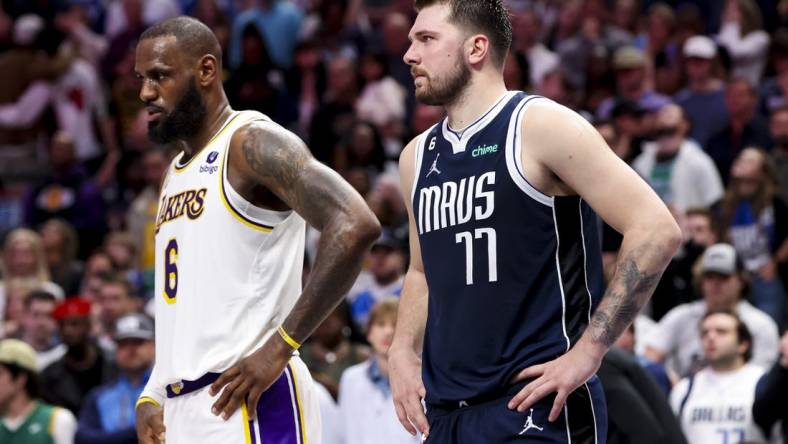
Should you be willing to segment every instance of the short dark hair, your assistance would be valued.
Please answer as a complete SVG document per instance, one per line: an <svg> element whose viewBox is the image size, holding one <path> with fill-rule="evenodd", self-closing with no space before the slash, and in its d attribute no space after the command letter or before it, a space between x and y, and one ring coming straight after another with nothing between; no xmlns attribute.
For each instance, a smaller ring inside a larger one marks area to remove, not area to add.
<svg viewBox="0 0 788 444"><path fill-rule="evenodd" d="M40 399L42 391L39 378L37 374L15 364L5 363L0 363L11 375L12 379L16 379L22 375L26 376L25 390L28 396L32 399Z"/></svg>
<svg viewBox="0 0 788 444"><path fill-rule="evenodd" d="M222 49L215 35L211 29L199 20L192 17L184 16L178 16L156 24L145 30L140 37L140 42L144 40L167 36L174 36L180 49L196 59L208 54L214 56L219 64L221 64L222 58Z"/></svg>
<svg viewBox="0 0 788 444"><path fill-rule="evenodd" d="M47 291L38 289L30 292L25 299L24 306L29 309L34 301L41 301L50 302L56 305L57 301L56 297Z"/></svg>
<svg viewBox="0 0 788 444"><path fill-rule="evenodd" d="M718 314L724 314L733 318L736 322L737 342L740 344L744 342L748 342L748 346L744 354L744 361L747 362L752 358L753 341L751 332L735 311L728 309L711 309L706 312L701 320L701 324L710 316Z"/></svg>
<svg viewBox="0 0 788 444"><path fill-rule="evenodd" d="M417 11L429 6L440 4L449 4L451 9L449 21L471 31L485 34L489 38L492 50L490 55L497 66L502 67L505 61L512 42L512 27L509 13L501 0L415 0L415 7Z"/></svg>
<svg viewBox="0 0 788 444"><path fill-rule="evenodd" d="M103 285L109 284L121 286L126 292L127 297L132 298L135 296L135 289L133 284L125 274L118 272L113 273L100 273L99 277L101 280Z"/></svg>

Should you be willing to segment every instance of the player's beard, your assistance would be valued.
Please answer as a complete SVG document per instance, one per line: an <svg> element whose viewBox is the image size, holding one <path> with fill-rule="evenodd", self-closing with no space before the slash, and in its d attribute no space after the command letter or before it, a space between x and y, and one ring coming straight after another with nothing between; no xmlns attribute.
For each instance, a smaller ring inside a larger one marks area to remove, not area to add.
<svg viewBox="0 0 788 444"><path fill-rule="evenodd" d="M148 124L148 138L155 143L162 144L170 143L176 140L183 140L193 136L200 130L207 114L206 105L196 85L196 81L193 76L189 82L186 90L171 112L162 114L161 118Z"/></svg>
<svg viewBox="0 0 788 444"><path fill-rule="evenodd" d="M425 75L427 81L425 86L420 90L416 88L416 98L421 102L427 105L438 106L445 106L455 103L461 96L469 84L471 77L471 70L460 57L460 61L453 70L441 77ZM461 50L459 55L462 56Z"/></svg>

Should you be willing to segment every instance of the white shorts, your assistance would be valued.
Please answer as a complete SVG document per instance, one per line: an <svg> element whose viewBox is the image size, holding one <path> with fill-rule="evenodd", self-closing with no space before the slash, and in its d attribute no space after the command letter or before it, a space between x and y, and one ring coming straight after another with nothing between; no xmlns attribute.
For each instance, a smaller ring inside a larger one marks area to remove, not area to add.
<svg viewBox="0 0 788 444"><path fill-rule="evenodd" d="M244 404L226 421L211 412L212 405L220 395L211 396L209 392L209 384L194 391L168 398L164 406L164 422L166 429L166 444L321 444L321 429L319 405L313 386L314 383L306 366L298 357L293 357L280 377L261 397L258 403L256 419L252 420ZM181 387L186 386L190 383L186 382Z"/></svg>

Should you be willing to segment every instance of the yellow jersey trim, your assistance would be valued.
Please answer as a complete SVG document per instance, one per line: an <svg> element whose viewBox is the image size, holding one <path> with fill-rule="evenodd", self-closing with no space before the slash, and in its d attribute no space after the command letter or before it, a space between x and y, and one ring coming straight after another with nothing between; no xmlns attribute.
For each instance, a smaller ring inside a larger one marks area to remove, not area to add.
<svg viewBox="0 0 788 444"><path fill-rule="evenodd" d="M287 366L290 368L293 381L294 389L296 397L296 402L298 410L299 418L300 428L302 439L302 444L307 444L307 436L305 428L303 405L301 401L299 386L296 375L296 370L292 364L288 362Z"/></svg>
<svg viewBox="0 0 788 444"><path fill-rule="evenodd" d="M241 404L242 419L244 424L244 435L246 444L251 444L251 433L249 417L248 412L245 400Z"/></svg>

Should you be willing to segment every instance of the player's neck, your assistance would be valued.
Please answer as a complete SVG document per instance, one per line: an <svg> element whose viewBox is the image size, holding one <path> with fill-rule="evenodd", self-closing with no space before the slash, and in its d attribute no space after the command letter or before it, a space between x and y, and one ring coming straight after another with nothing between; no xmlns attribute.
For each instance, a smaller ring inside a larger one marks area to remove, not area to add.
<svg viewBox="0 0 788 444"><path fill-rule="evenodd" d="M227 120L233 111L228 102L224 100L216 106L212 106L208 105L209 112L206 116L202 129L193 137L184 141L182 149L191 157L197 154L211 139L221 128Z"/></svg>
<svg viewBox="0 0 788 444"><path fill-rule="evenodd" d="M498 76L492 79L486 76L479 76L467 87L462 96L456 102L446 106L449 127L455 130L462 130L474 122L491 108L507 91L504 83L502 77Z"/></svg>

